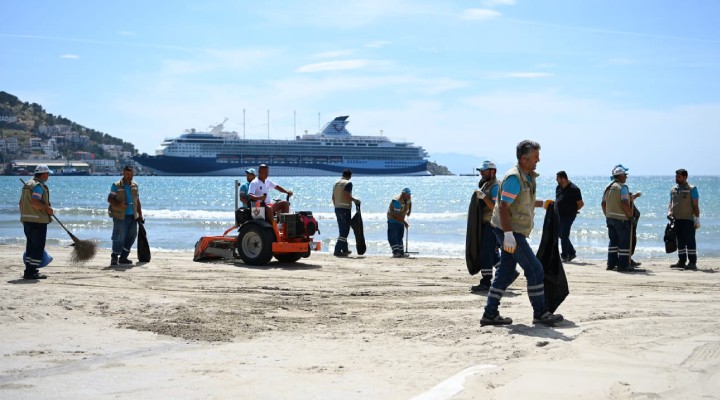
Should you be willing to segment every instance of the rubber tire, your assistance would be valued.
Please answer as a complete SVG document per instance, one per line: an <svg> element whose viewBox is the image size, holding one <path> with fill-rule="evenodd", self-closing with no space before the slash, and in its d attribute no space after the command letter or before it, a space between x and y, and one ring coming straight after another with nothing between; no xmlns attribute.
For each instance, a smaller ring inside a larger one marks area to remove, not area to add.
<svg viewBox="0 0 720 400"><path fill-rule="evenodd" d="M283 253L279 254L275 254L275 256L274 256L279 262L284 263L292 263L296 262L302 257L303 253Z"/></svg>
<svg viewBox="0 0 720 400"><path fill-rule="evenodd" d="M240 229L237 240L236 249L240 257L246 264L253 265L265 265L270 262L273 256L272 251L272 244L275 240L275 236L272 228L261 227L255 224L249 224L245 223Z"/></svg>

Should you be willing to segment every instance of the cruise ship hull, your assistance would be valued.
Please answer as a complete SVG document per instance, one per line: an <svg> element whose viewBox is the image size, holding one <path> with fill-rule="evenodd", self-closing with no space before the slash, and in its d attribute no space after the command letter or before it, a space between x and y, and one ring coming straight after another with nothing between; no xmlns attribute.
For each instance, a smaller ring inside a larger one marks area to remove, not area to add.
<svg viewBox="0 0 720 400"><path fill-rule="evenodd" d="M423 160L412 166L395 167L386 165L393 162L381 161L356 161L351 164L347 163L282 163L274 162L270 164L272 176L335 176L340 175L342 171L349 168L353 171L353 176L427 176L431 175L427 170L427 161ZM257 168L258 165L239 162L218 162L215 158L205 157L140 156L132 158L140 164L153 170L156 175L179 176L243 176L247 168Z"/></svg>

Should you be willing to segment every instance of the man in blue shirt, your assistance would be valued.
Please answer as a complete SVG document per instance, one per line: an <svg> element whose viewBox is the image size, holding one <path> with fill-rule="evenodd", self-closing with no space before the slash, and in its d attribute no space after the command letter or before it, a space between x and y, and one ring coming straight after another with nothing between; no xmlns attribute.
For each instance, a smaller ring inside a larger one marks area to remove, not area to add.
<svg viewBox="0 0 720 400"><path fill-rule="evenodd" d="M36 167L34 177L24 184L19 205L21 215L20 219L23 224L25 237L27 241L24 259L25 268L23 279L34 280L48 278L38 272L43 260L45 246L46 242L47 226L50 222L54 211L51 207L49 189L46 184L51 170L45 165L41 164Z"/></svg>
<svg viewBox="0 0 720 400"><path fill-rule="evenodd" d="M254 168L250 168L245 171L246 173L246 182L242 184L239 190L240 204L241 207L250 208L250 200L248 196L250 183L254 180L256 176L256 172Z"/></svg>
<svg viewBox="0 0 720 400"><path fill-rule="evenodd" d="M675 228L677 239L678 255L679 259L676 264L670 266L674 268L682 268L690 270L696 270L697 256L695 235L700 226L699 193L697 187L691 185L687 182L688 172L684 169L678 169L676 172L676 186L671 190L670 203L668 209L668 217L673 218L675 222Z"/></svg>
<svg viewBox="0 0 720 400"><path fill-rule="evenodd" d="M399 195L394 196L390 203L387 213L388 225L388 239L394 258L399 258L408 256L406 255L403 244L404 230L410 227L405 218L411 214L412 203L411 200L411 189L406 187L402 191Z"/></svg>
<svg viewBox="0 0 720 400"><path fill-rule="evenodd" d="M535 171L537 164L540 160L540 144L534 141L524 140L517 145L516 150L517 164L506 173L500 186L500 197L493 211L491 222L495 232L498 242L502 244L500 263L489 291L484 312L480 322L481 326L490 325L506 325L512 323L512 319L500 316L499 306L506 289L516 278L516 264L520 265L526 276L528 294L533 311L533 324L540 324L551 326L563 320L563 315L553 314L546 306L544 286L544 271L543 266L526 240L533 228L535 207L548 207L552 200L536 200L536 179L538 175Z"/></svg>
<svg viewBox="0 0 720 400"><path fill-rule="evenodd" d="M612 270L617 269L618 272L632 272L639 271L630 265L631 247L631 227L633 214L631 194L626 184L627 176L629 169L620 164L615 166L612 171L612 176L613 180L606 188L603 195L601 206L606 219L609 239L607 262L607 270Z"/></svg>
<svg viewBox="0 0 720 400"><path fill-rule="evenodd" d="M496 166L494 162L490 160L485 160L481 167L477 168L481 175L481 180L479 183L479 189L475 192L478 199L484 203L480 217L482 239L480 248L478 250L478 262L480 269L481 279L478 285L471 286L471 292L489 291L493 274L493 268L499 263L500 257L498 250L498 245L496 237L490 222L498 195L499 183L496 178Z"/></svg>
<svg viewBox="0 0 720 400"><path fill-rule="evenodd" d="M128 165L123 168L123 178L111 185L110 192L107 199L109 203L108 212L113 221L111 266L124 265L132 265L133 263L128 257L134 242L137 237L137 225L138 221L143 221L142 212L139 196L138 185L133 181L134 173L133 167Z"/></svg>

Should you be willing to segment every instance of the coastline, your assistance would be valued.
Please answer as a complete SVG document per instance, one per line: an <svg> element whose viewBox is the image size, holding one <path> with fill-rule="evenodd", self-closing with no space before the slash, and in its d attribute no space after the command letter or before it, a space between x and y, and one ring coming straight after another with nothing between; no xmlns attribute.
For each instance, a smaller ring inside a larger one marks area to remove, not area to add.
<svg viewBox="0 0 720 400"><path fill-rule="evenodd" d="M69 265L69 247L47 247L55 261L42 271L50 278L39 282L22 281L21 246L3 245L0 252L2 357L0 398L125 398L134 397L178 399L220 398L289 399L319 398L378 399L415 398L439 399L512 398L569 399L645 398L664 399L715 398L720 391L720 273L720 258L700 258L698 272L669 269L673 256L642 261L647 273L625 274L605 271L603 261L591 260L565 264L571 294L558 310L567 320L554 328L534 327L523 277L508 289L500 311L515 320L509 327L479 327L485 297L468 291L480 278L468 276L464 259L433 257L394 259L387 256L352 256L346 260L320 253L296 263L254 267L231 261L195 263L190 252L154 252L152 262L128 268L109 268L109 250L100 249L96 258L83 265Z"/></svg>

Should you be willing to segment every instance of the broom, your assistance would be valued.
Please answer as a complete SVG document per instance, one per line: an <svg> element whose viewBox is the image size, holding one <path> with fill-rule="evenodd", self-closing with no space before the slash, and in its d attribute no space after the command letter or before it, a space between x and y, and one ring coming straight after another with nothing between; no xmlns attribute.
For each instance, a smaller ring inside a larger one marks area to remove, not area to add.
<svg viewBox="0 0 720 400"><path fill-rule="evenodd" d="M93 258L96 254L96 243L89 240L82 240L73 235L57 217L53 214L52 216L69 235L73 242L73 250L71 254L70 261L73 264L80 264ZM21 178L20 180L24 184L26 183Z"/></svg>

